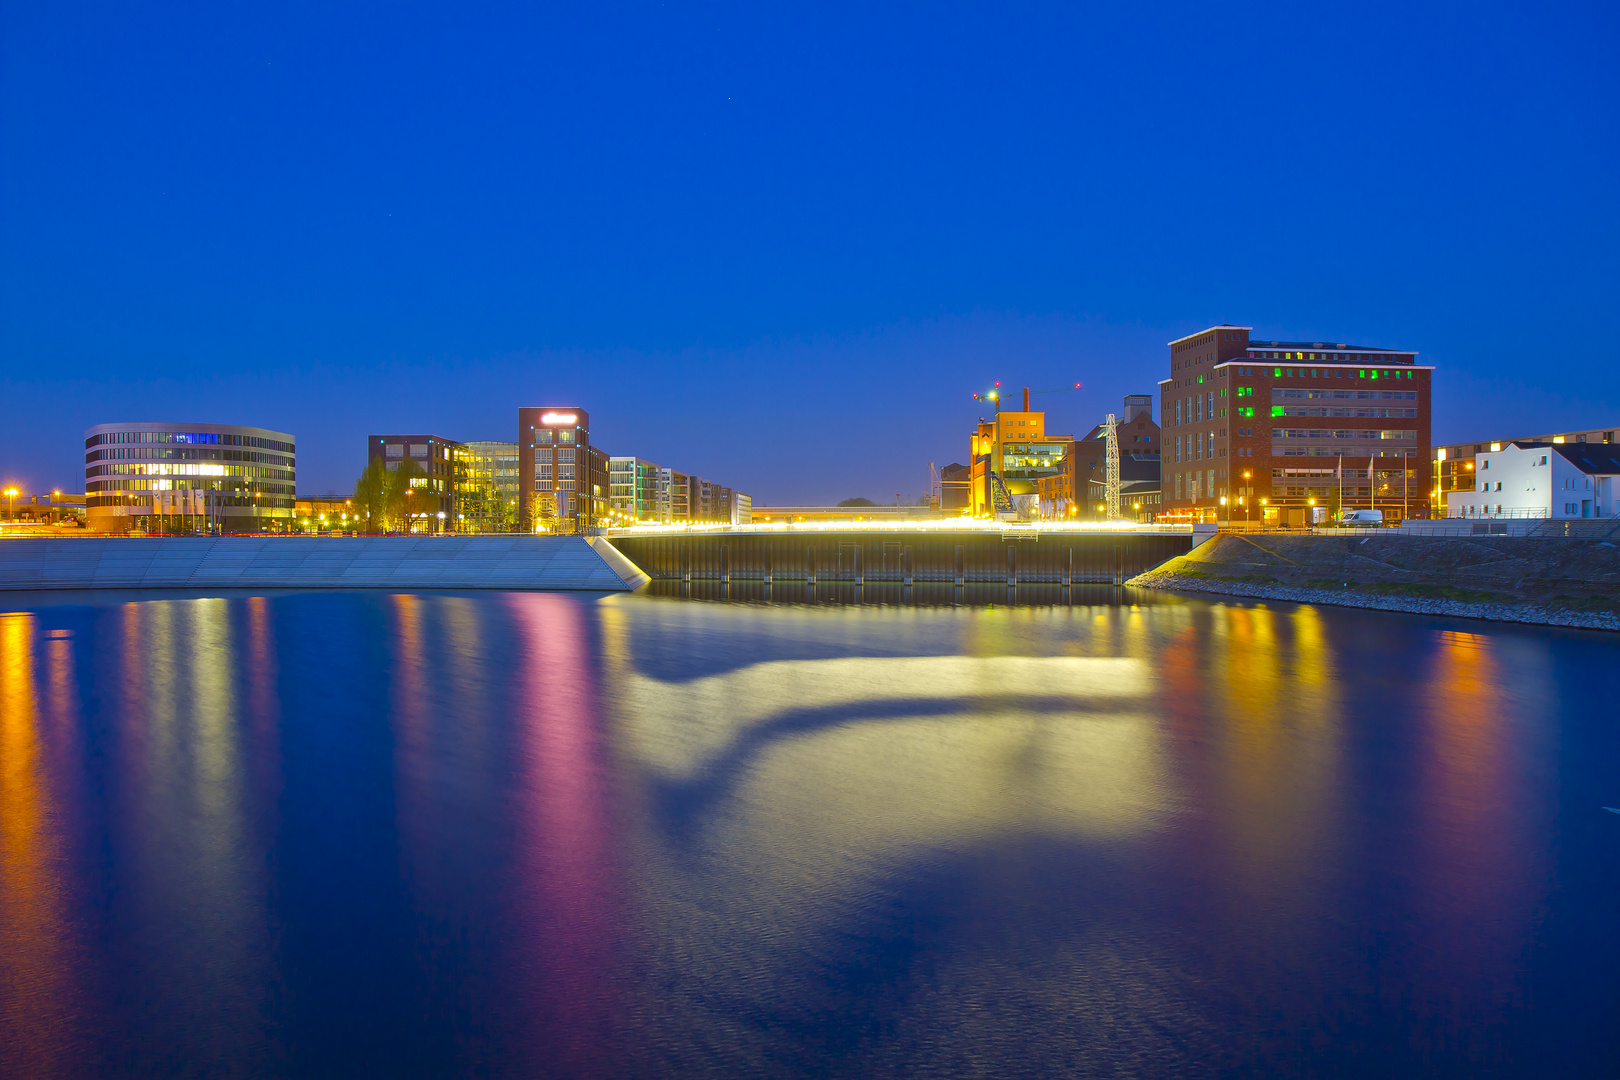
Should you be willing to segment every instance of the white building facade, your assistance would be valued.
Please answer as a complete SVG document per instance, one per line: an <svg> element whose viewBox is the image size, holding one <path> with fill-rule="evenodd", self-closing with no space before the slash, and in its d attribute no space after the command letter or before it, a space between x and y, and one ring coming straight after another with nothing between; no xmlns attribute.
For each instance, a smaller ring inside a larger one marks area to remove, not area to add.
<svg viewBox="0 0 1620 1080"><path fill-rule="evenodd" d="M1613 517L1615 510L1616 479L1620 476L1620 447L1593 443L1555 445L1545 443L1518 442L1501 445L1501 449L1476 455L1473 490L1447 493L1447 515L1454 518L1542 518L1560 520Z"/></svg>

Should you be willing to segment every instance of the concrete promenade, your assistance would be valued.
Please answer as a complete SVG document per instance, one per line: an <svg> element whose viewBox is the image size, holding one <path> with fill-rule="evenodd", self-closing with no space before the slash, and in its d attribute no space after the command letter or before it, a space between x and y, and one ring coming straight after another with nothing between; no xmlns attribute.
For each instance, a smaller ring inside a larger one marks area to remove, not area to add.
<svg viewBox="0 0 1620 1080"><path fill-rule="evenodd" d="M639 587L648 578L602 539L496 535L492 536L260 537L194 537L138 538L82 537L0 539L0 590L70 589L373 588L409 590L465 589L625 591Z"/></svg>

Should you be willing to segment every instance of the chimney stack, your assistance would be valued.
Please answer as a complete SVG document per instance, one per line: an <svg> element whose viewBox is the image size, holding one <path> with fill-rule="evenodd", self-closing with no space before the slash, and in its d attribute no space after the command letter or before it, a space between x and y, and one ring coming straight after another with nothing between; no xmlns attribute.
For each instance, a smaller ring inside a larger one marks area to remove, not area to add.
<svg viewBox="0 0 1620 1080"><path fill-rule="evenodd" d="M1029 400L1029 388L1025 387L1023 390L1023 411L1027 413L1030 411Z"/></svg>

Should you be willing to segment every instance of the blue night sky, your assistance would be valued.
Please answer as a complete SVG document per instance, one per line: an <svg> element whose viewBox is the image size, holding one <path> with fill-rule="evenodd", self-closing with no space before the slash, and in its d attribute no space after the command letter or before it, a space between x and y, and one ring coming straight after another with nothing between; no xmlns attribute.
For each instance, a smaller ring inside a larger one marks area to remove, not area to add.
<svg viewBox="0 0 1620 1080"><path fill-rule="evenodd" d="M350 489L370 431L429 431L460 439L515 438L517 405L577 404L591 410L596 443L708 476L774 504L922 493L929 464L963 460L979 387L1085 383L1084 393L1049 397L1049 430L1081 432L1129 392L1154 392L1172 338L1221 320L1255 326L1255 335L1411 348L1436 366L1435 437L1442 441L1620 422L1613 334L1620 286L1616 4L983 5L612 6L286 4L100 5L7 2L0 6L0 480L82 491L82 428L119 419L194 420L261 425L296 433L303 493Z"/></svg>

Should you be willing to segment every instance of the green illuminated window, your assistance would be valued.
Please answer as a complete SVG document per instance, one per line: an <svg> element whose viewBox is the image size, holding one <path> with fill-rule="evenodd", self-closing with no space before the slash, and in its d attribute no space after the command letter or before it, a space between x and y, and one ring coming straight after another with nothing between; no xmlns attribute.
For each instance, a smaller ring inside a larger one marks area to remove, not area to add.
<svg viewBox="0 0 1620 1080"><path fill-rule="evenodd" d="M1274 417L1280 417L1285 415L1284 407L1279 405L1273 405L1271 408L1271 415Z"/></svg>
<svg viewBox="0 0 1620 1080"><path fill-rule="evenodd" d="M1281 377L1282 373L1282 368L1278 367L1279 368L1275 368L1273 373L1274 377Z"/></svg>
<svg viewBox="0 0 1620 1080"><path fill-rule="evenodd" d="M1251 406L1237 408L1239 417L1245 417L1252 418L1255 414L1255 408Z"/></svg>

